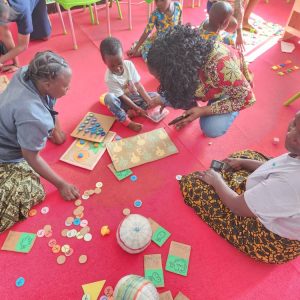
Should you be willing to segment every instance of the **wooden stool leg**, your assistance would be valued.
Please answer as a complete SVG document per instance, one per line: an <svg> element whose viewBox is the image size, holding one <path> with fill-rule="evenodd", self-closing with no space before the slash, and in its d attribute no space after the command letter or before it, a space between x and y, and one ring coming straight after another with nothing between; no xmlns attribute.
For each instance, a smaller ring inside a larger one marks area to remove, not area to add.
<svg viewBox="0 0 300 300"><path fill-rule="evenodd" d="M60 17L61 23L63 28L63 32L66 36L67 33L63 18L59 3L56 3L56 7Z"/></svg>
<svg viewBox="0 0 300 300"><path fill-rule="evenodd" d="M128 16L129 30L132 30L132 17L131 4L131 0L128 0Z"/></svg>
<svg viewBox="0 0 300 300"><path fill-rule="evenodd" d="M78 48L76 39L75 32L74 28L73 23L71 12L71 11L69 8L68 11L69 21L70 23L72 36L74 48L76 51Z"/></svg>
<svg viewBox="0 0 300 300"><path fill-rule="evenodd" d="M106 10L107 26L107 33L109 37L111 36L111 32L110 19L109 3L109 0L106 0Z"/></svg>
<svg viewBox="0 0 300 300"><path fill-rule="evenodd" d="M289 105L295 101L299 98L300 98L300 92L299 92L293 96L286 101L284 102L284 106L288 106Z"/></svg>

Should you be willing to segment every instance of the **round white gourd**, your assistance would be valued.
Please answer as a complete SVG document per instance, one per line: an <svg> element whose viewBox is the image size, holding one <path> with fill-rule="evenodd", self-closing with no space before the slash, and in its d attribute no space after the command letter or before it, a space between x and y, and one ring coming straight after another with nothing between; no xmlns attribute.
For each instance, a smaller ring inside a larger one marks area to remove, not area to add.
<svg viewBox="0 0 300 300"><path fill-rule="evenodd" d="M159 295L153 283L143 277L135 275L127 275L119 280L114 290L113 299L116 300L159 300Z"/></svg>
<svg viewBox="0 0 300 300"><path fill-rule="evenodd" d="M150 223L147 218L143 217L142 215L136 214L130 214L121 222L119 226L116 234L118 243L122 249L131 254L139 253L146 249L149 245L151 241L152 235L152 231Z"/></svg>

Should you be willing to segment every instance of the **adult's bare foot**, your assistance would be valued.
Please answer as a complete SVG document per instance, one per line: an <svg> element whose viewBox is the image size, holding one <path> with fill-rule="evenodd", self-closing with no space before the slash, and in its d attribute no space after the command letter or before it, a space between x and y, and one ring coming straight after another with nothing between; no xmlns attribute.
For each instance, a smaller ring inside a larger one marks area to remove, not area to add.
<svg viewBox="0 0 300 300"><path fill-rule="evenodd" d="M137 131L135 132L140 132L142 130L143 126L142 124L131 121L128 125L127 127L132 130Z"/></svg>

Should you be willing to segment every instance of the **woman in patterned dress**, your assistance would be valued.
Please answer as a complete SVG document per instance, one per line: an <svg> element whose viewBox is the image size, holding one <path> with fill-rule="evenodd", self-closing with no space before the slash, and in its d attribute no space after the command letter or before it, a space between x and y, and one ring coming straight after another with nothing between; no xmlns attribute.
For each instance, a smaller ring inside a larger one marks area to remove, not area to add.
<svg viewBox="0 0 300 300"><path fill-rule="evenodd" d="M299 174L300 168L300 112L298 112L290 123L285 140L285 146L288 152L275 158L271 159L255 151L247 150L237 152L225 159L226 167L216 171L212 169L202 172L195 172L181 178L180 187L186 204L194 209L195 213L219 235L235 247L252 258L266 263L281 264L300 256L300 178Z"/></svg>
<svg viewBox="0 0 300 300"><path fill-rule="evenodd" d="M196 119L200 118L200 126L205 135L211 137L217 137L225 134L228 129L241 110L249 107L255 103L255 99L251 85L251 75L241 53L217 40L205 40L199 36L199 29L194 29L189 25L179 25L167 31L163 38L158 37L151 47L148 56L148 64L149 70L160 82L159 92L165 99L164 103L169 102L169 105L179 109L185 109L184 118L175 124L176 128L179 129ZM207 102L207 106L198 106L197 101Z"/></svg>
<svg viewBox="0 0 300 300"><path fill-rule="evenodd" d="M157 8L153 12L150 17L147 25L142 35L137 43L134 43L132 47L127 53L129 57L133 57L142 56L145 61L147 61L147 56L150 48L153 43L157 37L161 36L165 33L167 29L181 23L182 17L182 8L180 2L174 2L170 0L155 0ZM156 32L154 33L148 38L155 26Z"/></svg>

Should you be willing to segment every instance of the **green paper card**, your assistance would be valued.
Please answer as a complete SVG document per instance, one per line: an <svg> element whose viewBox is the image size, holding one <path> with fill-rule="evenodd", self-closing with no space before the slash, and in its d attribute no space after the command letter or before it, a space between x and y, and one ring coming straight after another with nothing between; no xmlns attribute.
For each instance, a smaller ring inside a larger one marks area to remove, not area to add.
<svg viewBox="0 0 300 300"><path fill-rule="evenodd" d="M9 231L9 232L7 236L1 249L2 250L18 252L27 253L30 251L35 241L36 237L36 235L32 233Z"/></svg>
<svg viewBox="0 0 300 300"><path fill-rule="evenodd" d="M35 234L29 233L22 233L19 240L18 241L16 247L16 251L19 252L27 253L30 251L33 244L35 240L36 236Z"/></svg>
<svg viewBox="0 0 300 300"><path fill-rule="evenodd" d="M154 0L145 0L146 3L151 4L153 1Z"/></svg>
<svg viewBox="0 0 300 300"><path fill-rule="evenodd" d="M111 170L118 180L122 180L128 177L134 173L129 169L128 169L121 171L116 171L113 165L114 164L110 164L109 163L108 168Z"/></svg>
<svg viewBox="0 0 300 300"><path fill-rule="evenodd" d="M161 269L153 270L147 269L149 270L145 270L145 275L144 277L149 280L155 285L153 286L160 287L164 287L164 281L163 270Z"/></svg>
<svg viewBox="0 0 300 300"><path fill-rule="evenodd" d="M183 276L187 276L191 246L184 244L172 241L170 245L169 253L166 264L166 270Z"/></svg>
<svg viewBox="0 0 300 300"><path fill-rule="evenodd" d="M153 220L150 218L147 219L149 220L152 230L153 234L152 237L152 241L161 247L166 241L170 236L171 234L165 229Z"/></svg>
<svg viewBox="0 0 300 300"><path fill-rule="evenodd" d="M151 255L145 255L144 258L144 277L149 280L157 287L164 287L164 277L162 268L161 255L162 254L153 254Z"/></svg>

